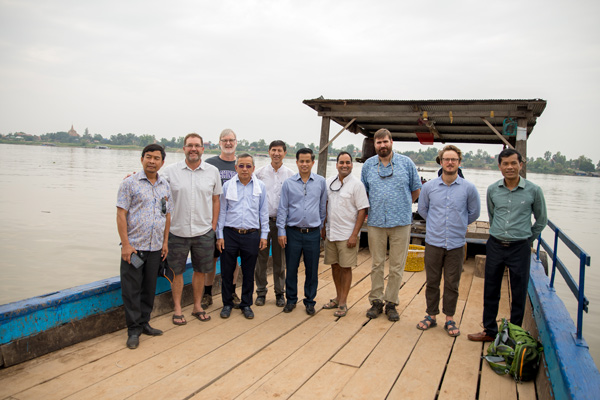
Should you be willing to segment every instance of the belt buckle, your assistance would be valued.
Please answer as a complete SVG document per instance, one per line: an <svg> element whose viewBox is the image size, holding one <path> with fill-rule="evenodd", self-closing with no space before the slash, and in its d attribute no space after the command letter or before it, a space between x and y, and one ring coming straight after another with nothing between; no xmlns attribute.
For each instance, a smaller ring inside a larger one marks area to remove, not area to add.
<svg viewBox="0 0 600 400"><path fill-rule="evenodd" d="M303 233L309 233L310 229L308 228L300 228L300 232Z"/></svg>
<svg viewBox="0 0 600 400"><path fill-rule="evenodd" d="M238 229L238 233L244 235L248 233L248 230L246 229Z"/></svg>

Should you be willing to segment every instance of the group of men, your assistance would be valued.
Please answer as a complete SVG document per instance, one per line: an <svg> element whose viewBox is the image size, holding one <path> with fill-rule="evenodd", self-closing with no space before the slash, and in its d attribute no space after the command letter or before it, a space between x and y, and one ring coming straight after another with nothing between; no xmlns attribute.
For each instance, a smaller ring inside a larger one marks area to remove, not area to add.
<svg viewBox="0 0 600 400"><path fill-rule="evenodd" d="M422 186L415 164L409 158L393 152L391 132L383 128L374 134L375 155L364 162L360 180L352 175L352 156L345 151L337 155L337 175L327 180L311 171L316 157L310 148L300 149L296 154L297 174L282 164L288 150L282 140L273 141L268 148L271 163L255 171L254 157L247 153L236 155L237 136L227 128L219 137L221 154L203 161L203 139L193 132L184 138L185 159L158 171L164 163L165 153L160 145L149 145L142 152L143 171L124 180L119 189L117 205L117 224L122 243L121 276L128 334L127 348L138 348L140 334L162 335L148 324L153 304L157 272L161 260L167 260L175 275L172 284L174 307L173 324L184 326L187 322L182 312L183 275L189 253L192 261L193 317L203 322L211 320L205 309L211 305L216 259L220 257L223 307L219 316L227 319L235 307L248 319L255 317L251 305L265 306L267 290L267 262L271 252L275 302L286 313L293 312L298 300L298 267L303 256L305 275L303 304L308 315L314 315L321 237L325 240L325 264L331 265L337 295L322 307L334 310L335 317L344 317L348 311L347 301L352 279L352 267L356 266L360 231L367 216L369 247L372 259L370 306L366 314L369 319L385 313L390 321L398 321L399 292L409 245L413 203L419 199L418 212L427 222L425 259L427 315L416 327L422 331L434 327L439 309L441 276L444 276L443 312L446 316L444 327L450 336L458 336L460 332L453 318L456 308L467 226L480 216L479 196L475 186L457 174L463 155L456 146L445 146L439 154L443 174ZM520 177L521 156L513 150L504 150L499 157L499 167L505 178L488 188L487 203L491 223L484 297L484 332L468 336L472 340L490 340L498 330L495 324L504 264L511 270L513 323L521 324L529 270L528 257L521 257L546 224L546 211L542 192L538 187ZM241 300L236 294L238 256L242 273ZM389 241L389 271L386 288L383 273ZM537 221L532 228L530 220L532 211ZM133 262L137 255L143 266ZM257 297L253 304L254 283Z"/></svg>

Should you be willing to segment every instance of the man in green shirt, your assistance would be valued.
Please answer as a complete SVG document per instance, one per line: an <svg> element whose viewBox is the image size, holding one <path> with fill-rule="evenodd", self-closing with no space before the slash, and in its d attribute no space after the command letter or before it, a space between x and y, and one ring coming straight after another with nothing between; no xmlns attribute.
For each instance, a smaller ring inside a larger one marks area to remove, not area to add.
<svg viewBox="0 0 600 400"><path fill-rule="evenodd" d="M486 245L486 258L484 291L483 332L468 335L468 339L474 341L493 341L498 332L496 320L497 316L503 275L506 266L510 270L511 304L511 324L522 325L528 285L532 244L547 224L547 212L542 189L518 175L523 166L522 157L515 149L505 149L498 156L499 168L504 178L489 186L487 192L487 204L490 226L490 235ZM531 224L532 213L536 223Z"/></svg>

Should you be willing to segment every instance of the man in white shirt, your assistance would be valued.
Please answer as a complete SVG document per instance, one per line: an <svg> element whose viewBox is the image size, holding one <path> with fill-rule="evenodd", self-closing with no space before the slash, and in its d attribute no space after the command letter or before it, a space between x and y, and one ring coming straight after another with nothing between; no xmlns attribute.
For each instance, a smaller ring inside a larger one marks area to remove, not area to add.
<svg viewBox="0 0 600 400"><path fill-rule="evenodd" d="M255 174L265 185L267 191L267 195L269 214L269 235L267 239L267 247L259 252L258 258L255 271L255 278L257 298L255 302L256 306L264 306L267 292L267 264L269 257L269 249L271 246L272 252L273 274L274 288L276 299L276 306L281 307L285 306L285 254L278 242L276 223L277 212L281 194L281 188L284 181L288 178L294 175L294 171L283 165L283 161L287 153L286 143L280 140L275 140L269 144L269 155L271 159L271 163L257 170Z"/></svg>
<svg viewBox="0 0 600 400"><path fill-rule="evenodd" d="M185 137L183 149L186 159L162 169L161 175L165 177L169 183L173 194L174 206L169 236L169 243L170 251L168 257L169 266L173 269L175 275L172 285L172 293L174 304L174 314L171 321L176 325L185 325L187 322L181 311L181 301L184 283L183 276L186 266L188 255L191 252L193 270L192 281L194 304L192 316L203 322L210 320L201 304L205 278L205 274L212 270L212 261L216 240L216 229L220 206L220 195L222 191L221 179L217 168L201 160L204 150L202 137L195 133L190 133Z"/></svg>
<svg viewBox="0 0 600 400"><path fill-rule="evenodd" d="M333 315L340 318L347 314L347 297L350 289L352 278L352 268L357 265L358 242L360 233L369 205L366 189L360 180L351 175L353 166L351 155L347 152L343 151L338 154L336 165L339 174L327 180L327 190L328 196L326 225L322 228L321 235L325 240L325 248L324 263L332 266L332 272L337 296L324 305L323 309L332 309L339 308Z"/></svg>

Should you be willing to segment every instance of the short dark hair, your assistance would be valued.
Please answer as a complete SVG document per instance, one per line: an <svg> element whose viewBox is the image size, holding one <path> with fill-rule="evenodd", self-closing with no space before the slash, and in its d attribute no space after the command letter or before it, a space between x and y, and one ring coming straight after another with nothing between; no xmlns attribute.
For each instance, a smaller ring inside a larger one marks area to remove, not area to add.
<svg viewBox="0 0 600 400"><path fill-rule="evenodd" d="M203 140L201 136L199 134L195 133L190 133L186 135L184 139L184 146L189 138L191 137L200 139L202 145L203 147Z"/></svg>
<svg viewBox="0 0 600 400"><path fill-rule="evenodd" d="M314 161L315 157L314 153L313 153L312 149L308 148L302 148L298 150L296 154L296 160L300 160L299 159L300 154L310 154L311 156L311 160Z"/></svg>
<svg viewBox="0 0 600 400"><path fill-rule="evenodd" d="M255 165L253 156L248 153L243 153L237 156L236 165L238 160L242 158L251 158L253 167Z"/></svg>
<svg viewBox="0 0 600 400"><path fill-rule="evenodd" d="M348 155L350 158L351 163L353 160L352 156L346 151L341 151L337 156L336 163L339 162L340 157L343 155Z"/></svg>
<svg viewBox="0 0 600 400"><path fill-rule="evenodd" d="M505 148L498 156L498 164L500 165L502 161L502 158L507 158L515 154L519 157L518 158L519 163L523 162L521 154L516 150L512 148Z"/></svg>
<svg viewBox="0 0 600 400"><path fill-rule="evenodd" d="M164 147L158 144L150 144L145 147L144 148L142 152L142 158L144 158L145 154L149 152L159 151L161 152L162 160L164 161L166 157L166 153L165 152Z"/></svg>
<svg viewBox="0 0 600 400"><path fill-rule="evenodd" d="M285 153L286 151L287 153L287 148L285 142L281 140L273 140L269 145L269 150L274 147L282 147Z"/></svg>

